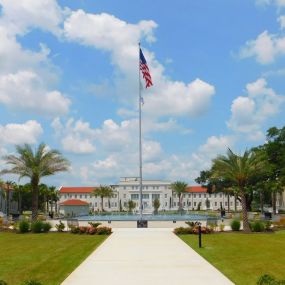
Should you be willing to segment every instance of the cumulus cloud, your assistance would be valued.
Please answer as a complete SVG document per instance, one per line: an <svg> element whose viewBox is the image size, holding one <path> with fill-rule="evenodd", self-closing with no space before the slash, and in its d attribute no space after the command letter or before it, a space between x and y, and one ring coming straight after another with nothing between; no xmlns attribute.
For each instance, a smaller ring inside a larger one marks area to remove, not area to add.
<svg viewBox="0 0 285 285"><path fill-rule="evenodd" d="M232 104L231 109L231 118L227 123L229 128L237 132L247 134L249 139L255 140L259 140L265 137L261 130L263 123L269 118L279 113L285 100L285 96L278 95L273 89L267 87L267 81L263 78L261 78L256 81L252 83L247 84L246 88L248 96L240 96L235 99Z"/></svg>
<svg viewBox="0 0 285 285"><path fill-rule="evenodd" d="M0 76L0 102L6 106L12 109L21 110L25 110L40 114L54 115L59 114L66 114L68 111L70 103L69 99L64 97L59 91L54 90L48 91L42 79L35 73L31 71L20 71L20 72Z"/></svg>
<svg viewBox="0 0 285 285"><path fill-rule="evenodd" d="M82 10L78 10L71 13L64 23L64 32L67 40L78 42L83 45L91 46L100 49L109 51L111 55L111 61L117 70L115 82L117 94L128 102L132 102L136 106L137 97L138 83L138 48L137 43L142 39L151 42L155 40L154 35L154 30L158 25L153 21L141 21L136 24L131 24L121 20L112 15L104 13L100 14L93 14L87 13ZM187 83L180 81L174 81L164 75L164 66L157 61L154 54L145 49L144 50L155 86L144 92L145 102L144 111L154 117L172 115L176 116L187 115L197 115L202 113L208 108L211 98L215 92L215 87L199 79Z"/></svg>
<svg viewBox="0 0 285 285"><path fill-rule="evenodd" d="M259 35L256 40L251 40L246 43L245 47L242 48L240 54L241 58L255 57L258 62L262 64L268 64L274 62L277 56L285 55L285 37L272 34L269 34L268 31L265 31Z"/></svg>
<svg viewBox="0 0 285 285"><path fill-rule="evenodd" d="M15 34L25 34L29 29L34 28L39 28L43 30L52 32L59 35L59 26L63 19L63 12L56 0L23 0L19 1L15 0L0 0L0 4L2 7L2 16L0 22L0 24L7 26L9 28L9 32Z"/></svg>
<svg viewBox="0 0 285 285"><path fill-rule="evenodd" d="M41 126L37 121L33 120L30 120L22 124L14 124L0 125L0 131L1 143L5 145L6 144L20 144L27 143L32 144L36 143L39 137L43 132L43 130Z"/></svg>
<svg viewBox="0 0 285 285"><path fill-rule="evenodd" d="M274 5L275 5L280 8L285 7L285 0L256 0L256 4L259 5L264 6L273 4Z"/></svg>

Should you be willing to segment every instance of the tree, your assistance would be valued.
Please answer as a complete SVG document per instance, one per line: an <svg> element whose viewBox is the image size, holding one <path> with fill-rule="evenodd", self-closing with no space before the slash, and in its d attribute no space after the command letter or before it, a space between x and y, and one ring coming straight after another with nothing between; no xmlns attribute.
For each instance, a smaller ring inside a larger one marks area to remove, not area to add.
<svg viewBox="0 0 285 285"><path fill-rule="evenodd" d="M14 174L19 175L19 179L25 177L29 177L32 191L32 221L36 220L38 211L39 203L39 187L41 178L47 176L53 175L59 172L66 171L68 170L70 164L68 160L64 158L60 152L53 149L49 150L46 144L42 143L33 151L31 145L26 144L22 146L16 146L17 155L10 155L4 156L4 161L5 159L7 165L12 167L9 169L5 169L1 171L2 174L6 174L10 173Z"/></svg>
<svg viewBox="0 0 285 285"><path fill-rule="evenodd" d="M131 213L132 213L132 212L135 208L136 207L136 203L134 201L130 200L129 200L127 204L128 208L128 212Z"/></svg>
<svg viewBox="0 0 285 285"><path fill-rule="evenodd" d="M158 210L160 206L160 201L157 197L155 200L154 198L153 204L154 210L154 214L157 214L158 212Z"/></svg>
<svg viewBox="0 0 285 285"><path fill-rule="evenodd" d="M103 203L104 197L109 198L111 198L113 195L113 189L110 187L106 185L100 185L99 187L94 189L93 191L93 195L95 196L99 196L101 199L101 207L102 213L104 210Z"/></svg>
<svg viewBox="0 0 285 285"><path fill-rule="evenodd" d="M186 192L187 184L186 182L181 181L177 181L171 184L171 189L178 195L179 201L179 207L178 209L181 213L182 211L182 200L183 196L182 194Z"/></svg>
<svg viewBox="0 0 285 285"><path fill-rule="evenodd" d="M245 151L243 155L237 155L233 153L231 149L228 148L227 155L220 155L215 159L213 160L212 171L212 176L215 178L225 179L231 181L236 188L241 199L242 208L243 216L243 227L246 232L250 231L247 213L246 197L247 189L249 183L252 177L254 177L256 173L262 169L263 165L263 161L253 152L249 151Z"/></svg>

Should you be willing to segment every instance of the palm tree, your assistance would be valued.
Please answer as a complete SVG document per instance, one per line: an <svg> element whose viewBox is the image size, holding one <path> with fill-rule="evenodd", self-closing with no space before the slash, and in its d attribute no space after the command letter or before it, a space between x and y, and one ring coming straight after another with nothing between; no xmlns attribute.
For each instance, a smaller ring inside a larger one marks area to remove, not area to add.
<svg viewBox="0 0 285 285"><path fill-rule="evenodd" d="M178 195L179 201L179 207L178 209L181 213L182 211L182 198L183 198L182 194L186 192L187 185L188 184L182 181L177 181L171 184L171 189Z"/></svg>
<svg viewBox="0 0 285 285"><path fill-rule="evenodd" d="M30 180L32 191L32 220L36 220L38 211L39 190L40 180L43 177L52 175L58 172L67 171L70 165L69 161L65 159L59 151L53 149L49 150L47 146L43 142L34 151L30 145L26 144L22 146L16 146L16 151L18 155L8 155L4 157L5 162L12 167L9 169L5 169L0 172L4 174L10 173L19 175L19 178L28 177Z"/></svg>
<svg viewBox="0 0 285 285"><path fill-rule="evenodd" d="M227 179L232 183L233 187L237 187L237 193L241 200L243 216L243 225L244 231L248 232L250 231L247 213L246 198L247 186L251 179L255 176L257 172L261 170L263 166L263 162L258 155L253 152L249 151L245 151L243 155L240 156L233 153L231 149L228 149L227 155L220 155L215 159L213 160L212 173L212 178Z"/></svg>
<svg viewBox="0 0 285 285"><path fill-rule="evenodd" d="M101 199L101 203L102 213L104 210L103 205L103 201L104 197L111 198L113 195L113 189L110 187L106 185L100 185L100 187L94 189L93 191L93 195L95 196L99 196Z"/></svg>

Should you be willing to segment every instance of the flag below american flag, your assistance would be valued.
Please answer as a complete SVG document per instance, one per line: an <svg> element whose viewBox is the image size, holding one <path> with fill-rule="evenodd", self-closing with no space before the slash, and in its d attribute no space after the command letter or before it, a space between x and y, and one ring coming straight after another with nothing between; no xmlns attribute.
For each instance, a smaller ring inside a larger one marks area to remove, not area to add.
<svg viewBox="0 0 285 285"><path fill-rule="evenodd" d="M140 50L140 69L142 73L143 77L145 80L146 84L146 88L151 87L153 85L151 77L147 63L145 58L143 54L141 48Z"/></svg>

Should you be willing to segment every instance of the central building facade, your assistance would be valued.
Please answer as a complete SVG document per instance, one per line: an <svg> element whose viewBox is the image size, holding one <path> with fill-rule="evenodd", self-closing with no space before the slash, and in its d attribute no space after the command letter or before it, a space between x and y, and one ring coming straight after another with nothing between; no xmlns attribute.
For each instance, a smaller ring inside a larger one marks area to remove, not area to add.
<svg viewBox="0 0 285 285"><path fill-rule="evenodd" d="M90 211L93 212L100 211L102 208L106 211L124 211L128 210L128 201L133 201L136 206L134 210L135 212L139 212L140 185L138 177L122 177L118 184L110 185L113 190L113 197L103 199L103 205L100 197L94 195L93 190L97 187L60 187L59 191L60 195L59 206L67 203L68 200L78 200L78 205L83 201L88 203ZM229 208L234 211L235 207L235 198L222 192L209 194L206 188L199 186L188 186L185 193L182 194L182 206L184 210L204 210L208 209L217 210L221 208ZM171 188L171 182L162 180L143 180L142 185L142 193L143 213L152 213L154 210L153 203L155 199L158 199L160 203L160 211L178 210L179 204L179 200L178 196ZM239 211L241 208L241 204L236 200L236 206Z"/></svg>

